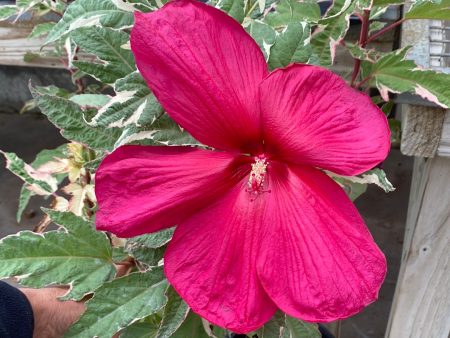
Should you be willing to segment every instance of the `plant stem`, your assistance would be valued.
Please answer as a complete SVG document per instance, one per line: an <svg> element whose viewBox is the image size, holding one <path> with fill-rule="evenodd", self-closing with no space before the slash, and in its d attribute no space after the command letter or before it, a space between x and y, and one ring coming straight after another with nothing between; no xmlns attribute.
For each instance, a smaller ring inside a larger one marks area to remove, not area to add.
<svg viewBox="0 0 450 338"><path fill-rule="evenodd" d="M404 18L391 24L387 26L375 33L367 39L366 43L370 43L371 42L388 31L396 27L401 24L406 20Z"/></svg>
<svg viewBox="0 0 450 338"><path fill-rule="evenodd" d="M366 47L368 35L369 22L370 14L370 10L364 10L364 14L362 18L362 21L360 35L358 45L362 48ZM351 82L351 86L354 87L354 84L357 77L359 73L361 64L361 60L357 59L354 60L354 65Z"/></svg>
<svg viewBox="0 0 450 338"><path fill-rule="evenodd" d="M245 16L249 16L251 14L258 4L258 0L255 1L255 2L247 12L245 15Z"/></svg>
<svg viewBox="0 0 450 338"><path fill-rule="evenodd" d="M371 79L371 76L368 76L366 77L361 81L354 86L354 88L359 88L369 80Z"/></svg>

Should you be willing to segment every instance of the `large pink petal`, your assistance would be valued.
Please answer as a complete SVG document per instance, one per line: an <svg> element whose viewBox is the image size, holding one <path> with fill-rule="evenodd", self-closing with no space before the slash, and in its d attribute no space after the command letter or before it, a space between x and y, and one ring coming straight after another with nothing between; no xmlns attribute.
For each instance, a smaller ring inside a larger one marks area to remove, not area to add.
<svg viewBox="0 0 450 338"><path fill-rule="evenodd" d="M158 99L171 117L199 141L217 149L238 150L245 152L254 151L260 142L260 123L257 105L257 86L268 73L263 55L259 48L238 22L219 10L196 1L186 0L169 1L162 9L148 14L136 13L134 26L131 36L131 44L138 68Z"/></svg>
<svg viewBox="0 0 450 338"><path fill-rule="evenodd" d="M98 170L95 177L96 194L99 206L99 210L96 215L96 224L98 229L109 231L123 237L130 237L159 230L176 225L198 209L212 202L233 186L247 174L241 170L239 162L247 160L243 158L235 158L229 153L196 149L187 147L123 146L115 151L104 160Z"/></svg>
<svg viewBox="0 0 450 338"><path fill-rule="evenodd" d="M262 215L265 199L258 198L252 202L252 196L245 190L245 186L238 186L214 204L197 213L178 226L166 252L164 259L165 272L169 281L192 309L210 322L238 333L246 333L259 327L272 317L277 308L269 298L261 286L256 273L256 262L260 247L259 232L261 231Z"/></svg>
<svg viewBox="0 0 450 338"><path fill-rule="evenodd" d="M378 292L386 273L386 264L385 257L375 243L359 214L342 189L326 175L317 169L305 167L290 169L286 165L271 163L271 193L267 195L267 205L264 217L262 240L257 268L259 277L265 290L280 309L292 316L311 322L326 322L348 317L358 312L364 307L377 299Z"/></svg>
<svg viewBox="0 0 450 338"><path fill-rule="evenodd" d="M355 175L371 169L387 157L390 146L390 131L384 114L373 104L368 96L349 87L341 78L329 71L319 67L296 64L286 68L276 70L262 82L260 96L264 135L267 151L286 161L310 165L326 169L342 175Z"/></svg>

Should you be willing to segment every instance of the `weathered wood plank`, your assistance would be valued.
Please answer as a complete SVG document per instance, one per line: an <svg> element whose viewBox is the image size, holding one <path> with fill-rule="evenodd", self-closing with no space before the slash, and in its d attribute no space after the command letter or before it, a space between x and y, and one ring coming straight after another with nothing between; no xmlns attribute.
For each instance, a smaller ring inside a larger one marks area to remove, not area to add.
<svg viewBox="0 0 450 338"><path fill-rule="evenodd" d="M411 156L428 157L434 157L439 149L439 155L448 156L445 144L441 145L441 138L445 143L447 132L443 130L444 124L445 110L437 107L428 107L415 100L411 100L409 105L403 104L401 108L402 116L402 129L401 150L403 154ZM419 65L426 68L432 67L439 71L444 71L442 63L431 62L430 53L444 52L445 45L429 41L432 38L437 38L434 31L430 29L430 25L436 25L437 23L430 20L408 20L402 24L401 47L412 46L408 54L408 58L413 60ZM410 7L413 1L407 0L405 6L405 11ZM450 24L439 21L440 25L447 26Z"/></svg>
<svg viewBox="0 0 450 338"><path fill-rule="evenodd" d="M434 107L410 105L402 105L401 109L402 115L402 129L401 152L406 155L410 156L429 157L434 157L439 146L443 127L446 110L442 108Z"/></svg>
<svg viewBox="0 0 450 338"><path fill-rule="evenodd" d="M447 338L450 332L450 293L448 292L450 284L450 164L450 158L437 157L427 160L416 157L412 183L410 200L401 267L386 335L387 338Z"/></svg>
<svg viewBox="0 0 450 338"><path fill-rule="evenodd" d="M0 65L15 65L37 67L64 68L64 66L60 59L56 57L38 57L37 55L41 52L51 52L53 47L46 47L41 50L44 39L42 38L27 38L36 24L44 22L40 18L26 17L28 18L15 22L11 20L0 22ZM26 54L30 55L35 54L37 57L30 59L27 63L24 59Z"/></svg>
<svg viewBox="0 0 450 338"><path fill-rule="evenodd" d="M16 23L6 22L0 22L0 65L22 66L52 68L66 68L64 61L67 55L55 56L54 45L43 46L45 38L28 38L35 24L40 23L40 21L28 20L30 21L20 21ZM92 60L93 56L86 55L85 53L77 53L80 60Z"/></svg>
<svg viewBox="0 0 450 338"><path fill-rule="evenodd" d="M447 111L445 117L441 135L439 146L437 150L437 155L441 156L450 157L450 111Z"/></svg>

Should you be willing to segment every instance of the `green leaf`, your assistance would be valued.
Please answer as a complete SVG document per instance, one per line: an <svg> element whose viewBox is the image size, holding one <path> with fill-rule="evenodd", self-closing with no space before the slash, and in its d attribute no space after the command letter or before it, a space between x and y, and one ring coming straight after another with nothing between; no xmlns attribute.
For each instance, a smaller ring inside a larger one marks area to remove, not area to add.
<svg viewBox="0 0 450 338"><path fill-rule="evenodd" d="M96 290L93 298L86 303L87 309L80 319L70 328L65 337L70 338L85 338L90 337L109 338L123 328L128 326L138 319L146 317L160 310L166 304L167 299L164 293L167 287L167 282L164 278L162 268L158 268L151 271L140 273L133 273L104 284Z"/></svg>
<svg viewBox="0 0 450 338"><path fill-rule="evenodd" d="M183 130L166 114L161 117L151 125L154 131L152 135L152 139L156 142L161 143L167 145L199 145L199 142L193 138L190 134Z"/></svg>
<svg viewBox="0 0 450 338"><path fill-rule="evenodd" d="M56 180L58 185L62 182L65 177L67 177L67 173L63 171L66 167L66 164L62 161L68 157L66 152L67 148L67 144L64 144L54 149L44 149L39 152L36 156L34 160L31 165L35 170L51 174Z"/></svg>
<svg viewBox="0 0 450 338"><path fill-rule="evenodd" d="M212 326L212 334L209 334L210 337L223 338L221 337L227 338L231 338L231 332L225 329L214 325L210 323L210 326ZM253 338L255 338L254 336Z"/></svg>
<svg viewBox="0 0 450 338"><path fill-rule="evenodd" d="M320 338L321 336L320 332L317 324L312 324L293 318L278 311L271 320L267 322L264 326L257 331L258 338Z"/></svg>
<svg viewBox="0 0 450 338"><path fill-rule="evenodd" d="M105 65L99 63L95 63L87 61L74 61L73 64L75 66L79 69L80 73L84 75L87 74L91 76L99 81L107 84L111 84L115 82L119 78L123 77L123 71L121 70L117 71L117 69L113 67L105 67Z"/></svg>
<svg viewBox="0 0 450 338"><path fill-rule="evenodd" d="M114 262L121 262L125 260L130 257L129 256L127 252L126 252L124 247L113 247L112 250L112 258Z"/></svg>
<svg viewBox="0 0 450 338"><path fill-rule="evenodd" d="M226 12L227 13L237 21L241 23L244 19L245 15L244 7L246 3L242 0L221 0L217 3L216 7Z"/></svg>
<svg viewBox="0 0 450 338"><path fill-rule="evenodd" d="M146 269L157 265L160 260L162 259L165 251L164 245L168 243L172 237L174 231L173 227L169 229L163 230L156 233L148 234L131 238L127 240L125 248L127 252L139 262Z"/></svg>
<svg viewBox="0 0 450 338"><path fill-rule="evenodd" d="M360 176L368 183L373 183L380 187L381 188L386 192L390 192L395 190L395 189L392 184L387 178L386 174L382 169L377 168L370 170Z"/></svg>
<svg viewBox="0 0 450 338"><path fill-rule="evenodd" d="M121 132L113 127L108 129L93 127L87 124L84 118L83 110L75 103L69 100L55 96L47 95L38 96L34 93L37 104L41 110L55 126L61 129L61 133L66 139L82 143L94 149L109 150L113 149L113 147Z"/></svg>
<svg viewBox="0 0 450 338"><path fill-rule="evenodd" d="M406 0L373 0L373 5L376 6L396 5L398 5L402 4L406 2Z"/></svg>
<svg viewBox="0 0 450 338"><path fill-rule="evenodd" d="M16 6L19 8L24 9L28 9L32 7L33 5L38 4L43 2L42 0L38 1L40 0L16 0Z"/></svg>
<svg viewBox="0 0 450 338"><path fill-rule="evenodd" d="M63 144L53 149L44 149L39 152L36 156L34 160L31 164L32 167L36 169L49 162L54 161L57 159L61 159L66 158L66 154L67 144Z"/></svg>
<svg viewBox="0 0 450 338"><path fill-rule="evenodd" d="M5 20L14 15L19 11L17 7L13 5L6 5L4 6L0 6L0 21L1 21Z"/></svg>
<svg viewBox="0 0 450 338"><path fill-rule="evenodd" d="M155 338L159 328L160 323L160 319L158 315L154 314L132 324L124 329L120 334L120 338Z"/></svg>
<svg viewBox="0 0 450 338"><path fill-rule="evenodd" d="M311 32L309 24L305 22L299 22L297 23L290 23L282 32L277 35L275 42L271 48L268 63L270 69L280 68L296 62L305 63L309 60L312 52L311 47L309 43L310 33Z"/></svg>
<svg viewBox="0 0 450 338"><path fill-rule="evenodd" d="M57 190L57 180L53 176L49 174L44 172L40 172L36 170L31 166L26 163L15 154L0 151L5 157L6 161L6 168L14 174L23 180L35 194L42 195L49 195Z"/></svg>
<svg viewBox="0 0 450 338"><path fill-rule="evenodd" d="M57 231L50 231L43 234L38 234L28 231L19 232L18 234L6 237L0 242L0 278L21 276L20 284L38 288L51 284L70 284L71 288L67 295L62 298L67 299L80 299L114 276L115 270L111 257L111 248L108 239L104 233L93 230L94 225L69 212L59 212L51 210L46 210L52 221L65 228Z"/></svg>
<svg viewBox="0 0 450 338"><path fill-rule="evenodd" d="M16 219L18 223L20 223L22 216L22 215L28 204L32 196L34 195L31 190L28 189L26 184L24 184L21 189L19 199L19 204L18 209L16 215Z"/></svg>
<svg viewBox="0 0 450 338"><path fill-rule="evenodd" d="M358 0L356 6L356 11L360 12L364 10L373 9L372 6L373 0Z"/></svg>
<svg viewBox="0 0 450 338"><path fill-rule="evenodd" d="M43 95L47 94L48 95L56 96L64 98L69 98L72 94L65 89L52 85L48 85L50 86L36 86L31 88L32 93Z"/></svg>
<svg viewBox="0 0 450 338"><path fill-rule="evenodd" d="M83 167L90 170L96 171L103 160L105 156L104 157L104 153L103 156L99 155L101 157L95 158L95 159L88 162L84 163Z"/></svg>
<svg viewBox="0 0 450 338"><path fill-rule="evenodd" d="M112 98L107 95L99 94L80 94L70 97L70 100L78 105L83 108L99 108L107 104L111 99Z"/></svg>
<svg viewBox="0 0 450 338"><path fill-rule="evenodd" d="M133 4L137 10L147 13L147 12L151 12L159 9L163 5L169 1L167 0L128 0L129 3Z"/></svg>
<svg viewBox="0 0 450 338"><path fill-rule="evenodd" d="M318 329L318 325L305 322L286 315L286 326L290 333L289 338L321 338L322 336Z"/></svg>
<svg viewBox="0 0 450 338"><path fill-rule="evenodd" d="M385 103L384 103L380 109L381 109L386 116L387 117L389 116L395 104L394 101L389 101Z"/></svg>
<svg viewBox="0 0 450 338"><path fill-rule="evenodd" d="M48 35L46 41L47 44L57 40L73 30L81 27L96 26L100 26L118 29L131 27L134 21L132 12L120 10L111 0L78 0L71 3L65 12L63 17L53 28Z"/></svg>
<svg viewBox="0 0 450 338"><path fill-rule="evenodd" d="M405 15L405 19L425 19L446 20L450 20L450 0L417 0L413 4L409 10Z"/></svg>
<svg viewBox="0 0 450 338"><path fill-rule="evenodd" d="M165 114L159 118L152 124L139 127L132 125L127 126L118 140L115 145L116 148L122 145L127 144L153 145L157 144L172 145L200 145L193 137L183 130L166 114Z"/></svg>
<svg viewBox="0 0 450 338"><path fill-rule="evenodd" d="M249 33L259 46L263 53L267 62L270 54L270 50L275 41L277 33L272 27L263 22L256 20L251 20L246 27L247 32Z"/></svg>
<svg viewBox="0 0 450 338"><path fill-rule="evenodd" d="M384 15L387 11L389 9L389 5L385 5L387 6L373 6L371 9L370 15L369 18L369 31L370 29L370 23L371 21L381 19L382 15ZM362 13L360 11L361 15L365 14L362 12Z"/></svg>
<svg viewBox="0 0 450 338"><path fill-rule="evenodd" d="M388 121L391 133L391 143L393 147L399 147L401 142L401 123L400 121L393 118L389 118Z"/></svg>
<svg viewBox="0 0 450 338"><path fill-rule="evenodd" d="M172 287L169 287L166 292L168 300L163 312L161 324L157 334L155 338L167 338L171 337L174 332L178 330L187 317L189 312L189 308L185 302L181 298Z"/></svg>
<svg viewBox="0 0 450 338"><path fill-rule="evenodd" d="M387 23L378 21L374 21L369 24L369 33L368 31L369 37L373 33L378 31L385 27Z"/></svg>
<svg viewBox="0 0 450 338"><path fill-rule="evenodd" d="M332 173L328 173L333 179L339 183L343 182L346 184L348 184L344 182L348 182L363 185L370 184L374 184L381 188L386 192L390 192L396 190L391 183L387 178L385 173L382 169L376 168L357 176L343 176ZM355 185L352 186L355 187Z"/></svg>
<svg viewBox="0 0 450 338"><path fill-rule="evenodd" d="M129 125L134 125L139 126L152 124L157 118L162 115L164 111L150 90L142 77L138 72L134 72L124 78L117 81L114 86L117 95L111 99L108 105L104 106L92 120L91 124L95 126L110 127L125 127Z"/></svg>
<svg viewBox="0 0 450 338"><path fill-rule="evenodd" d="M120 136L114 146L115 149L123 145L129 144L146 145L154 145L157 143L154 138L156 132L152 126L148 126L138 127L134 125L131 125L124 128Z"/></svg>
<svg viewBox="0 0 450 338"><path fill-rule="evenodd" d="M170 338L186 338L190 337L201 338L211 338L206 332L203 325L201 317L197 315L190 310L186 319L180 327Z"/></svg>
<svg viewBox="0 0 450 338"><path fill-rule="evenodd" d="M270 12L266 17L264 21L268 24L275 28L280 29L284 28L290 23L303 21L315 23L320 19L320 9L319 5L315 2L300 2L296 0L281 0L276 7L275 12Z"/></svg>
<svg viewBox="0 0 450 338"><path fill-rule="evenodd" d="M273 317L262 327L257 331L256 331L258 338L289 338L289 333L286 329L285 316L281 311L277 311Z"/></svg>
<svg viewBox="0 0 450 338"><path fill-rule="evenodd" d="M41 166L50 162L65 158L66 154L65 155L66 143L54 149L46 149L42 150L37 154L35 159L30 165L33 169L37 171L42 170ZM17 222L20 223L23 212L27 206L31 197L34 195L33 190L34 190L33 186L25 183L22 187L19 198L19 204L16 216ZM56 174L52 176L56 179L56 183L58 184L65 178L66 174ZM54 180L50 179L52 184L54 184ZM47 169L42 171L48 171Z"/></svg>
<svg viewBox="0 0 450 338"><path fill-rule="evenodd" d="M158 248L163 246L169 242L172 238L175 229L173 228L169 228L157 232L140 236L135 237L131 238L144 244L146 247L151 248Z"/></svg>
<svg viewBox="0 0 450 338"><path fill-rule="evenodd" d="M347 194L351 201L354 201L364 193L366 192L367 188L367 184L365 183L361 183L355 182L350 179L346 177L336 176L332 176L333 180L336 181Z"/></svg>
<svg viewBox="0 0 450 338"><path fill-rule="evenodd" d="M45 23L37 24L33 29L28 38L35 38L40 37L49 33L55 25L57 23L51 22L47 22Z"/></svg>
<svg viewBox="0 0 450 338"><path fill-rule="evenodd" d="M385 101L389 101L388 92L398 93L411 92L420 96L445 108L450 107L450 74L441 73L430 70L424 70L416 66L414 62L410 60L406 60L405 56L409 48L402 49L386 54L379 59L376 63L372 63L364 61L362 63L362 69L363 77L371 77L369 84L376 85Z"/></svg>
<svg viewBox="0 0 450 338"><path fill-rule="evenodd" d="M129 42L129 34L108 28L96 27L83 27L73 31L70 36L77 45L85 51L96 56L102 62L101 64L84 61L75 61L72 63L82 71L93 76L102 82L107 83L113 83L118 79L122 78L136 70L133 54L128 50L120 47Z"/></svg>
<svg viewBox="0 0 450 338"><path fill-rule="evenodd" d="M348 50L353 58L361 60L364 60L374 62L380 58L382 54L378 51L371 49L361 48L359 45L346 42L345 46Z"/></svg>
<svg viewBox="0 0 450 338"><path fill-rule="evenodd" d="M356 2L355 0L335 0L333 5L327 13L327 16L323 19L319 21L319 25L311 37L311 46L319 64L325 66L333 65L336 47L344 37L349 27L349 18L355 8Z"/></svg>

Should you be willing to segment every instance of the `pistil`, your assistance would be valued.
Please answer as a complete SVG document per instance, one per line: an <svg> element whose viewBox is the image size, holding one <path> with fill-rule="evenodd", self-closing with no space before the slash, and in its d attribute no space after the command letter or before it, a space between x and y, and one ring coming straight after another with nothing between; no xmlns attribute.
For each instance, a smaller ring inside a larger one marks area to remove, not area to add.
<svg viewBox="0 0 450 338"><path fill-rule="evenodd" d="M264 189L264 184L266 179L267 169L269 163L267 159L263 154L259 156L255 157L255 162L251 165L252 168L249 177L247 185L248 185L247 191L251 194L257 196L261 193L268 191Z"/></svg>

